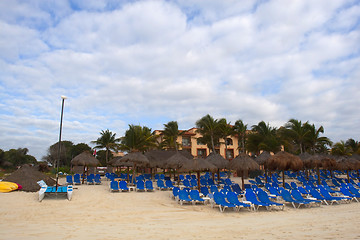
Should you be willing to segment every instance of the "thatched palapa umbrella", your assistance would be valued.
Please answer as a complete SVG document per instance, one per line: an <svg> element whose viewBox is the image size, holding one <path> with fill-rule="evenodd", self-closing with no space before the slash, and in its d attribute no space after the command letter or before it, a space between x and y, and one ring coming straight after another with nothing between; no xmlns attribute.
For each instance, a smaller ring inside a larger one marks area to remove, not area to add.
<svg viewBox="0 0 360 240"><path fill-rule="evenodd" d="M181 167L179 170L181 172L188 172L193 171L197 172L198 189L200 192L200 172L205 171L209 171L213 172L216 171L217 167L212 164L201 158L197 158L186 162Z"/></svg>
<svg viewBox="0 0 360 240"><path fill-rule="evenodd" d="M112 159L108 162L108 165L115 167L127 167L127 180L129 183L129 168L132 167L133 169L134 165L132 162L123 162L121 161L122 157L120 156L118 157L116 157Z"/></svg>
<svg viewBox="0 0 360 240"><path fill-rule="evenodd" d="M100 164L99 160L94 157L89 151L86 151L78 155L71 160L71 164L75 166L84 166L84 170L83 175L85 175L85 171L87 167L95 167L99 165L101 165ZM84 179L83 177L82 183L84 183Z"/></svg>
<svg viewBox="0 0 360 240"><path fill-rule="evenodd" d="M215 152L211 152L206 158L207 161L212 164L216 166L217 167L217 171L218 181L220 180L220 169L224 169L228 167L229 161L224 158L219 154ZM213 179L214 177L214 172L213 174Z"/></svg>
<svg viewBox="0 0 360 240"><path fill-rule="evenodd" d="M336 166L336 161L328 155L322 154L314 154L316 155L312 155L305 160L304 163L308 168L316 168L317 173L318 177L318 185L322 184L321 183L320 176L320 168L329 169L331 169Z"/></svg>
<svg viewBox="0 0 360 240"><path fill-rule="evenodd" d="M303 165L302 161L299 157L289 153L282 151L281 151L270 157L266 162L267 167L271 170L282 170L283 186L285 189L285 180L284 171L289 170L297 171L302 169Z"/></svg>
<svg viewBox="0 0 360 240"><path fill-rule="evenodd" d="M169 150L150 150L152 151L145 152L145 156L149 159L150 163L150 168L161 168L163 169L168 168L167 165L167 160L176 153L179 153L188 159L193 159L193 157L189 152L185 151L177 150L179 151Z"/></svg>
<svg viewBox="0 0 360 240"><path fill-rule="evenodd" d="M272 156L268 151L263 151L260 155L255 158L255 160L259 165L263 165L264 167L265 177L265 181L267 184L267 168L265 164L268 159Z"/></svg>
<svg viewBox="0 0 360 240"><path fill-rule="evenodd" d="M347 175L348 182L350 182L349 171L353 170L357 170L360 168L358 168L360 164L358 160L354 158L352 158L348 156L339 156L337 159L338 170L345 171L346 171Z"/></svg>
<svg viewBox="0 0 360 240"><path fill-rule="evenodd" d="M139 152L133 152L126 155L119 160L122 162L132 162L134 165L133 177L132 181L134 184L134 181L136 173L136 166L139 165L145 166L149 164L149 161L147 157L143 154Z"/></svg>
<svg viewBox="0 0 360 240"><path fill-rule="evenodd" d="M230 161L229 166L230 169L236 170L241 172L242 182L242 189L245 189L244 182L244 176L246 171L259 169L259 164L249 156L247 154L243 153L241 153L235 158Z"/></svg>
<svg viewBox="0 0 360 240"><path fill-rule="evenodd" d="M185 164L189 161L193 161L187 158L182 154L178 152L174 153L172 156L167 159L165 166L168 168L174 169L175 171L182 167ZM180 183L180 179L178 175L178 186Z"/></svg>

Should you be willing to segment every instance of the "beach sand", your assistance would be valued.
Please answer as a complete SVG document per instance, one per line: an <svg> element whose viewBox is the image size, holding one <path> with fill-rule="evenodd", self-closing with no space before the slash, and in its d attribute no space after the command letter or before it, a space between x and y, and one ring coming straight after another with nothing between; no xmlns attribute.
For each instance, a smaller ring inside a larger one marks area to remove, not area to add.
<svg viewBox="0 0 360 240"><path fill-rule="evenodd" d="M38 202L38 193L14 192L0 194L0 239L127 239L360 239L359 223L360 203L355 202L337 205L295 209L291 206L286 206L284 211L271 211L261 210L257 212L252 212L242 209L239 213L228 208L224 213L220 213L218 208L213 208L209 205L180 205L170 198L171 191L109 193L108 181L103 180L101 185L88 185L74 186L73 200L69 201L64 198L45 198L42 202ZM234 178L237 183L240 179Z"/></svg>

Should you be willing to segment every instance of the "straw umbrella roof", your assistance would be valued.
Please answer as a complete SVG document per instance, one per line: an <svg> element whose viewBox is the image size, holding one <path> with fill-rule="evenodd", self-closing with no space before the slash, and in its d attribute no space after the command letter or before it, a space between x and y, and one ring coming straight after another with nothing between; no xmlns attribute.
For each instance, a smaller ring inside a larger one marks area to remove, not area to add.
<svg viewBox="0 0 360 240"><path fill-rule="evenodd" d="M255 158L255 161L260 165L264 165L267 160L271 157L271 154L269 152L265 151L263 151L260 155Z"/></svg>
<svg viewBox="0 0 360 240"><path fill-rule="evenodd" d="M100 164L99 160L94 157L90 152L86 151L78 155L71 160L71 164L75 166L89 166L94 167Z"/></svg>
<svg viewBox="0 0 360 240"><path fill-rule="evenodd" d="M152 151L145 152L145 156L149 159L150 163L150 167L153 167L166 168L167 160L171 157L177 153L181 153L180 154L188 159L192 159L194 157L187 151L182 151L180 150L176 152L177 151L169 150L150 150Z"/></svg>
<svg viewBox="0 0 360 240"><path fill-rule="evenodd" d="M167 168L178 169L180 168L189 161L193 161L184 156L184 155L179 152L177 152L167 159L165 165Z"/></svg>
<svg viewBox="0 0 360 240"><path fill-rule="evenodd" d="M14 182L21 185L22 187L21 191L31 192L35 192L39 191L40 187L37 183L38 181L43 180L44 180L47 185L51 186L55 185L56 181L45 174L39 171L37 167L32 167L29 165L25 164L10 175L4 178L4 181Z"/></svg>
<svg viewBox="0 0 360 240"><path fill-rule="evenodd" d="M228 161L219 154L215 152L211 152L206 158L206 160L210 163L214 165L219 169L223 169L228 167L228 165L229 161Z"/></svg>
<svg viewBox="0 0 360 240"><path fill-rule="evenodd" d="M303 163L302 161L299 157L289 153L282 151L280 151L274 155L269 158L266 162L266 164L270 170L290 170L297 171L303 168Z"/></svg>
<svg viewBox="0 0 360 240"><path fill-rule="evenodd" d="M231 160L229 164L229 168L234 170L241 171L254 170L259 169L259 164L249 156L247 154L243 153L241 153L235 158Z"/></svg>
<svg viewBox="0 0 360 240"><path fill-rule="evenodd" d="M147 166L150 162L149 160L143 153L139 152L133 152L123 156L120 160L120 162L131 162L137 165Z"/></svg>
<svg viewBox="0 0 360 240"><path fill-rule="evenodd" d="M118 157L114 157L116 158L110 159L112 160L108 162L108 165L115 167L132 167L135 165L131 162L123 162L121 161L122 157L120 156Z"/></svg>
<svg viewBox="0 0 360 240"><path fill-rule="evenodd" d="M184 172L197 171L195 172L208 171L215 172L217 169L217 167L209 162L202 158L198 158L186 162L180 167L179 171Z"/></svg>
<svg viewBox="0 0 360 240"><path fill-rule="evenodd" d="M305 160L306 160L312 156L312 155L307 152L305 152L300 154L299 155L300 159L304 161Z"/></svg>
<svg viewBox="0 0 360 240"><path fill-rule="evenodd" d="M341 156L337 157L337 169L340 170L356 170L358 169L359 161L354 158L353 158L346 156Z"/></svg>

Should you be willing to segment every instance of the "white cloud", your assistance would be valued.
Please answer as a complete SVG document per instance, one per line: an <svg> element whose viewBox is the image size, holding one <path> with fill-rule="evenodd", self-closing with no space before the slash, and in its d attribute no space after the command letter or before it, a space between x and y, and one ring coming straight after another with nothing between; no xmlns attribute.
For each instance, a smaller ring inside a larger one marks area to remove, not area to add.
<svg viewBox="0 0 360 240"><path fill-rule="evenodd" d="M355 123L359 117L356 95L359 90L359 29L355 27L358 22L359 5L341 1L209 1L140 1L120 3L105 1L79 1L72 3L53 1L54 5L40 1L0 4L0 24L1 28L0 53L0 113L0 149L27 147L39 160L46 152L47 148L58 140L61 101L60 96L66 94L63 139L88 143L98 137L101 130L109 129L121 136L130 124L142 124L157 130L170 120L177 120L182 128L192 128L198 119L208 113L217 118L225 117L232 122L241 119L250 126L263 120L277 127L292 118L325 126L326 135L336 141L352 137L356 139L360 132Z"/></svg>

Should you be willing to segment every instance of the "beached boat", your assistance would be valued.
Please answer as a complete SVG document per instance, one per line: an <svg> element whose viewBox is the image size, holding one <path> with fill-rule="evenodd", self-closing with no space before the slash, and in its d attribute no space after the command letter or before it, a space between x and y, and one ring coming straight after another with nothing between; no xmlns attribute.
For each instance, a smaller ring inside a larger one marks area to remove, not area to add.
<svg viewBox="0 0 360 240"><path fill-rule="evenodd" d="M47 186L43 181L39 181L38 183L41 187L39 191L39 201L41 202L44 198L44 197L48 195L62 196L66 196L69 201L70 201L72 197L73 189L72 185L64 186L58 186L57 188L54 186Z"/></svg>
<svg viewBox="0 0 360 240"><path fill-rule="evenodd" d="M18 189L19 186L16 183L4 181L0 181L0 192L10 192Z"/></svg>

